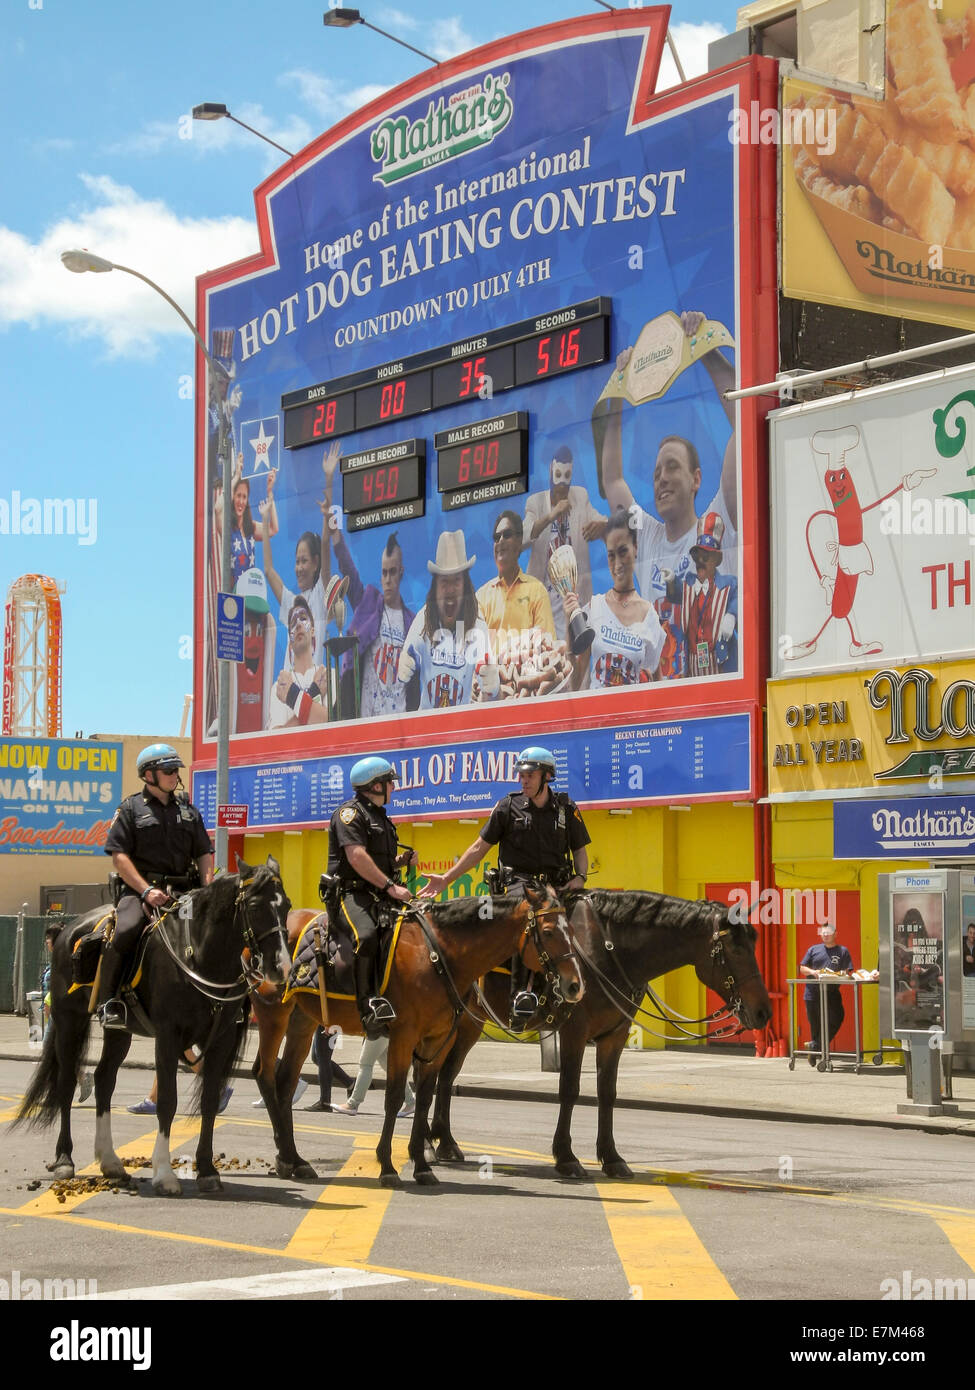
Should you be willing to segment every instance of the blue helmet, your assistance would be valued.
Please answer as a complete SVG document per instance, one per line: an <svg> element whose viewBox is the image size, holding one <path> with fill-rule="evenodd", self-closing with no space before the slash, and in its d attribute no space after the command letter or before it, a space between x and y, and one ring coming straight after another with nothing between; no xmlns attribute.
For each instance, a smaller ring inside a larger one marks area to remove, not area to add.
<svg viewBox="0 0 975 1390"><path fill-rule="evenodd" d="M397 781L397 775L395 769L390 762L380 756L373 755L359 760L353 766L350 773L351 786L356 789L366 787L377 781Z"/></svg>
<svg viewBox="0 0 975 1390"><path fill-rule="evenodd" d="M516 766L516 772L540 770L545 771L554 777L556 773L556 767L554 755L544 747L534 745L526 748L519 755Z"/></svg>
<svg viewBox="0 0 975 1390"><path fill-rule="evenodd" d="M139 776L144 778L146 771L160 769L166 771L174 771L184 767L184 763L175 749L164 743L156 743L148 746L139 753L137 760L137 772Z"/></svg>

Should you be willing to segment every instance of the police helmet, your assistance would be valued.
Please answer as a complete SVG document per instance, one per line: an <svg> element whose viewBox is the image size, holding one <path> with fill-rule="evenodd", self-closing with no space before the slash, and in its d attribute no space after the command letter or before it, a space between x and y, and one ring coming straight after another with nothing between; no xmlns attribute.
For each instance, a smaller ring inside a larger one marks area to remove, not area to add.
<svg viewBox="0 0 975 1390"><path fill-rule="evenodd" d="M350 776L351 785L356 789L365 788L378 781L397 781L396 771L390 762L380 756L374 756L367 757L356 762L351 769Z"/></svg>
<svg viewBox="0 0 975 1390"><path fill-rule="evenodd" d="M547 772L554 778L556 770L554 755L544 747L534 745L526 748L519 755L516 766L516 773L527 772L537 770Z"/></svg>
<svg viewBox="0 0 975 1390"><path fill-rule="evenodd" d="M147 771L151 770L174 771L184 767L184 763L174 748L164 743L156 743L148 746L139 753L137 760L137 772L140 777L144 778Z"/></svg>

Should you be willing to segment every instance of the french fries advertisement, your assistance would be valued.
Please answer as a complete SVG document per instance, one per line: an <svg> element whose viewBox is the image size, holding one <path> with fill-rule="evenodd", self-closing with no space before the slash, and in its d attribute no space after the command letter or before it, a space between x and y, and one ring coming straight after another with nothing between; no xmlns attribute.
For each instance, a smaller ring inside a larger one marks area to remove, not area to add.
<svg viewBox="0 0 975 1390"><path fill-rule="evenodd" d="M887 0L887 99L877 100L792 79L783 84L783 252L783 289L787 296L975 329L975 4L945 2L944 8L931 7L928 0Z"/></svg>

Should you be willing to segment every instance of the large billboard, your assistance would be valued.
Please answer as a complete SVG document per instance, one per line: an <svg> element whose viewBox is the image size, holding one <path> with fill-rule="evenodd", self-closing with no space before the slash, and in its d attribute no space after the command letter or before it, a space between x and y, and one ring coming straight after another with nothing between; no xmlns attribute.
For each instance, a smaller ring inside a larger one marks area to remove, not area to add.
<svg viewBox="0 0 975 1390"><path fill-rule="evenodd" d="M770 418L772 502L773 675L787 677L819 671L968 656L975 651L975 595L972 570L975 548L975 368L962 368L773 414Z"/></svg>
<svg viewBox="0 0 975 1390"><path fill-rule="evenodd" d="M782 86L783 291L787 296L834 304L854 309L975 329L975 74L970 37L975 10L967 0L887 0L887 91L877 97L787 77Z"/></svg>
<svg viewBox="0 0 975 1390"><path fill-rule="evenodd" d="M734 407L721 394L767 363L773 334L756 331L762 314L773 315L771 216L762 221L756 173L765 148L733 143L734 112L773 79L760 59L653 100L666 9L579 19L513 37L444 64L347 119L270 178L255 195L263 250L258 259L200 279L198 318L217 365L199 443L197 755L211 759L216 710L212 634L222 516L221 460L231 454L233 580L247 603L246 659L234 669L231 719L233 760L351 751L367 740L389 751L459 737L630 722L635 716L754 707L758 690L756 410L753 401ZM762 245L769 280L741 299L738 285Z"/></svg>

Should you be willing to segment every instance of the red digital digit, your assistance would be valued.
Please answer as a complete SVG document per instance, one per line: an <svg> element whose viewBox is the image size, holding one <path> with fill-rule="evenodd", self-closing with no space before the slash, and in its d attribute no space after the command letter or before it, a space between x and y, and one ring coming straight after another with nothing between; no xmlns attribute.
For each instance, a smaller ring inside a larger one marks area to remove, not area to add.
<svg viewBox="0 0 975 1390"><path fill-rule="evenodd" d="M380 417L384 419L388 418L393 408L393 388L391 384L387 383L382 387L380 403Z"/></svg>
<svg viewBox="0 0 975 1390"><path fill-rule="evenodd" d="M385 468L375 470L375 499L377 503L386 500L386 492L387 472Z"/></svg>
<svg viewBox="0 0 975 1390"><path fill-rule="evenodd" d="M363 474L363 498L368 503L372 504L373 480L372 473L368 471Z"/></svg>
<svg viewBox="0 0 975 1390"><path fill-rule="evenodd" d="M394 500L398 493L399 465L393 465L388 469L387 476L387 490L386 492L387 500Z"/></svg>
<svg viewBox="0 0 975 1390"><path fill-rule="evenodd" d="M405 379L399 379L395 384L393 391L393 414L397 415L403 412L405 401Z"/></svg>
<svg viewBox="0 0 975 1390"><path fill-rule="evenodd" d="M469 359L462 362L462 371L460 388L459 393L459 399L466 398L470 393L471 389L473 362Z"/></svg>
<svg viewBox="0 0 975 1390"><path fill-rule="evenodd" d="M485 476L492 477L496 475L498 468L500 448L499 444L497 440L492 440L489 444L487 448Z"/></svg>
<svg viewBox="0 0 975 1390"><path fill-rule="evenodd" d="M469 481L470 477L471 459L470 461L471 451L470 446L465 446L461 451L459 459L458 470L458 483L465 484Z"/></svg>
<svg viewBox="0 0 975 1390"><path fill-rule="evenodd" d="M550 369L550 363L548 346L551 341L551 337L545 337L540 339L538 343L537 358L538 363L536 375L540 376L546 374Z"/></svg>
<svg viewBox="0 0 975 1390"><path fill-rule="evenodd" d="M337 407L337 402L333 399L327 403L325 411L325 431L328 435L334 430L335 426Z"/></svg>
<svg viewBox="0 0 975 1390"><path fill-rule="evenodd" d="M322 433L322 428L325 412L325 408L323 404L319 404L316 408L313 421L312 432L313 437L321 437Z"/></svg>
<svg viewBox="0 0 975 1390"><path fill-rule="evenodd" d="M580 354L579 341L580 330L578 327L560 335L559 358L559 366L565 368L571 368L578 364Z"/></svg>

